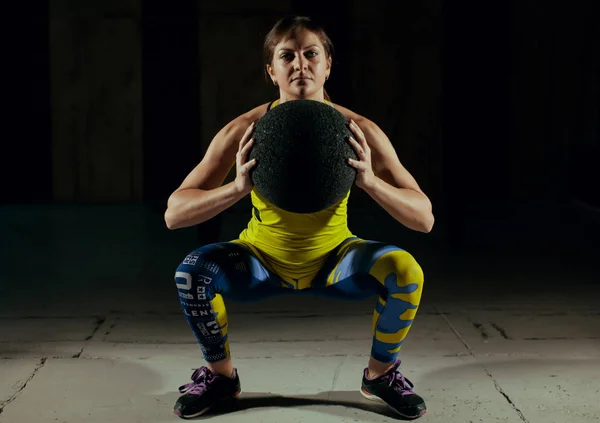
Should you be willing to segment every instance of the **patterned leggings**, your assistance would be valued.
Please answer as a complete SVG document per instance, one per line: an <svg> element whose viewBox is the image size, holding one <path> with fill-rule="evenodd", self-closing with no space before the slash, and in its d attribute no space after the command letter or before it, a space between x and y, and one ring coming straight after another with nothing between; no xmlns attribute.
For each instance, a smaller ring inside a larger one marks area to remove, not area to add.
<svg viewBox="0 0 600 423"><path fill-rule="evenodd" d="M270 270L249 247L239 242L224 242L207 245L195 250L186 257L176 270L175 279L183 312L198 341L207 363L219 361L230 356L228 337L228 324L223 297L236 301L255 301L281 294L308 293L337 298L360 300L375 295L379 297L374 312L372 321L373 339L371 357L385 363L394 363L416 314L421 299L424 277L421 267L409 253L395 246L357 238L348 238L332 251L322 268L312 280L309 287L300 290Z"/></svg>

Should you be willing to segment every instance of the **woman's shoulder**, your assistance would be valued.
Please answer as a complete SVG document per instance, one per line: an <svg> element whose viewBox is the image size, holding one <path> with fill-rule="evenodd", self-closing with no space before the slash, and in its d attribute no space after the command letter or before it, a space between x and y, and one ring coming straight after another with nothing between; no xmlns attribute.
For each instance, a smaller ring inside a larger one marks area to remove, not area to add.
<svg viewBox="0 0 600 423"><path fill-rule="evenodd" d="M227 123L221 130L222 133L232 136L234 138L239 139L250 125L260 119L267 111L270 102L268 103L260 104L252 109L239 115Z"/></svg>
<svg viewBox="0 0 600 423"><path fill-rule="evenodd" d="M259 105L248 111L238 116L234 121L247 126L254 122L258 120L267 113L269 106L272 102L268 102Z"/></svg>
<svg viewBox="0 0 600 423"><path fill-rule="evenodd" d="M338 104L332 102L333 107L341 113L347 120L352 119L356 122L360 124L362 122L367 122L368 120L367 118L349 109Z"/></svg>

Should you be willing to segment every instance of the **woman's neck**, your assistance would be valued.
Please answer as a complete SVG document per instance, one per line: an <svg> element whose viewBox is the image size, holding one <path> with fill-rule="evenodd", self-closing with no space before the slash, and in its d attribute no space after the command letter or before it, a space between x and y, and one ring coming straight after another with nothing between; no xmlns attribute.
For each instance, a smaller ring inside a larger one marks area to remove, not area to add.
<svg viewBox="0 0 600 423"><path fill-rule="evenodd" d="M285 102L288 101L304 99L307 100L315 100L323 102L325 102L325 100L324 95L322 90L321 90L309 96L295 96L284 92L280 92L280 96L279 101L280 104Z"/></svg>

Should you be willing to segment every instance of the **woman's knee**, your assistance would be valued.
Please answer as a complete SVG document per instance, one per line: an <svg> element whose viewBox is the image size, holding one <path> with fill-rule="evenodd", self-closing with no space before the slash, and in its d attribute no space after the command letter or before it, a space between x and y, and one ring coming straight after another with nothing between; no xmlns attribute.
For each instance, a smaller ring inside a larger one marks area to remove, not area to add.
<svg viewBox="0 0 600 423"><path fill-rule="evenodd" d="M211 244L197 249L188 254L179 265L176 270L175 275L176 285L182 298L192 299L192 296L198 295L198 299L207 299L206 294L211 300L213 292L218 291L217 282L220 275L226 268L224 261L227 255L227 249L217 244Z"/></svg>
<svg viewBox="0 0 600 423"><path fill-rule="evenodd" d="M422 268L418 262L413 255L408 252L404 250L399 249L398 253L394 255L395 268L398 273L403 275L407 281L415 281L412 283L422 283L424 280L424 273Z"/></svg>
<svg viewBox="0 0 600 423"><path fill-rule="evenodd" d="M386 287L395 286L405 286L411 284L422 285L424 281L424 273L422 268L413 255L407 251L397 247L390 249L378 258L372 266L370 273L382 282Z"/></svg>
<svg viewBox="0 0 600 423"><path fill-rule="evenodd" d="M187 255L177 269L175 276L176 284L181 297L190 299L190 295L198 295L198 299L208 296L211 300L217 292L227 298L237 301L251 301L253 295L258 299L262 298L262 292L259 288L269 279L269 274L249 249L239 243L231 242L226 242L208 245L198 249Z"/></svg>

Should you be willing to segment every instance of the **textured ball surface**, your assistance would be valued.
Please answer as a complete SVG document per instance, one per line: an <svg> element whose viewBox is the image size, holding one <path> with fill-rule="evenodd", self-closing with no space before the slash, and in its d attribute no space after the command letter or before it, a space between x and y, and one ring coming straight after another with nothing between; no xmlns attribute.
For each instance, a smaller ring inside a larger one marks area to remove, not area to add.
<svg viewBox="0 0 600 423"><path fill-rule="evenodd" d="M301 213L310 213L323 210L335 204L345 196L355 182L356 170L347 163L348 158L357 159L355 151L347 140L352 134L343 115L331 106L319 101L309 100L294 100L282 103L268 111L256 124L253 135L254 145L250 151L248 160L256 158L257 162L250 174L253 183L258 192L275 206L290 212Z"/></svg>

